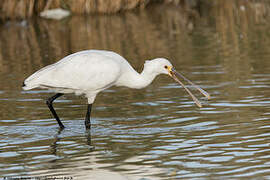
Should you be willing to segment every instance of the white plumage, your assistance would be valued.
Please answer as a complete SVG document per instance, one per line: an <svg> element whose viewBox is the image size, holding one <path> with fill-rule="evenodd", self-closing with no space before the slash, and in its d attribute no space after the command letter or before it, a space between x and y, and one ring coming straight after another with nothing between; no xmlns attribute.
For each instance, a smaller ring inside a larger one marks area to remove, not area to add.
<svg viewBox="0 0 270 180"><path fill-rule="evenodd" d="M51 65L45 67L36 72L25 80L23 89L27 90L35 88L46 88L61 93L74 93L77 95L85 94L88 99L88 104L92 104L97 93L114 85L119 86L126 86L132 88L142 88L150 84L156 75L160 73L159 71L156 72L152 71L151 67L145 69L141 74L137 73L123 57L111 51L95 50L87 50L72 54ZM172 65L168 60L159 58L155 61L163 68L162 64L170 66ZM147 61L145 67L152 66L149 64L155 65L153 62ZM166 73L169 71L163 71Z"/></svg>
<svg viewBox="0 0 270 180"><path fill-rule="evenodd" d="M91 105L94 101L96 96L99 92L112 86L124 86L138 89L143 88L150 84L157 75L162 74L166 74L172 77L181 84L183 84L175 77L181 75L176 72L169 61L163 58L159 58L145 62L143 71L140 74L133 69L126 59L114 52L102 50L87 50L72 54L53 64L47 66L34 73L24 81L23 88L25 90L29 90L35 88L44 88L52 90L58 94L55 96L48 99L47 103L51 111L61 127L63 126L52 106L53 100L65 93L74 93L77 95L85 95L88 99L88 104ZM189 92L196 103L200 106L200 104L196 98L184 87ZM89 117L86 117L86 122L90 118L91 106L88 109Z"/></svg>

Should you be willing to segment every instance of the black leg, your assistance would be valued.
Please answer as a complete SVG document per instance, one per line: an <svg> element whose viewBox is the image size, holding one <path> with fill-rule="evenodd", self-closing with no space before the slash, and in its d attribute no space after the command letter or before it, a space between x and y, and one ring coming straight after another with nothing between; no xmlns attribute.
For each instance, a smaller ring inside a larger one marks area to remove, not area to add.
<svg viewBox="0 0 270 180"><path fill-rule="evenodd" d="M63 95L62 93L57 93L57 94L49 98L48 99L46 102L50 110L54 117L57 121L61 129L65 128L64 127L64 126L60 120L54 109L52 104L54 100Z"/></svg>
<svg viewBox="0 0 270 180"><path fill-rule="evenodd" d="M90 119L91 112L92 104L88 104L87 111L85 119L85 125L86 129L90 129L91 126Z"/></svg>
<svg viewBox="0 0 270 180"><path fill-rule="evenodd" d="M86 129L85 136L86 136L87 144L87 145L91 146L91 130L90 129Z"/></svg>

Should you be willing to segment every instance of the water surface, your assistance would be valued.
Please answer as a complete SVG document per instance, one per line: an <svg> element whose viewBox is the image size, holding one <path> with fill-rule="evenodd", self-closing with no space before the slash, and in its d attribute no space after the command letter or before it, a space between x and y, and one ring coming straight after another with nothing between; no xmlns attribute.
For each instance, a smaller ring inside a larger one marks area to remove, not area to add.
<svg viewBox="0 0 270 180"><path fill-rule="evenodd" d="M98 15L83 17L76 16L60 21L53 21L36 18L21 22L8 22L0 25L0 176L61 176L93 179L97 177L122 179L134 179L221 178L270 178L270 93L269 89L270 85L270 45L269 2L233 1L219 1L212 4L207 3L194 7L155 6L148 9L108 16ZM93 107L91 132L84 129L84 118L86 111L86 98L70 95L64 96L55 101L55 108L66 127L63 131L59 131L57 123L52 117L45 103L46 99L54 94L50 91L37 89L29 91L22 91L21 86L24 79L37 70L60 59L69 54L83 49L103 49L115 51L128 59L136 70L141 71L144 61L157 57L165 57L171 60L175 68L212 95L210 102L200 96L199 92L194 91L195 95L203 102L203 108L197 108L187 93L168 77L160 76L147 88L140 90L134 90L122 87L114 87L99 94Z"/></svg>

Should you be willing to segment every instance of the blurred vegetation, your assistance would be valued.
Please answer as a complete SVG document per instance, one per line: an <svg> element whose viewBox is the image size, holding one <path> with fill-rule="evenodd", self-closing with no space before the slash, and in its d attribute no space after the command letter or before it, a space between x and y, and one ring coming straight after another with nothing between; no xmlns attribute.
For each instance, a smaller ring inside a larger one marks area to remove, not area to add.
<svg viewBox="0 0 270 180"><path fill-rule="evenodd" d="M74 14L79 14L100 13L115 13L121 11L133 9L138 8L143 8L147 5L153 3L172 3L176 5L183 4L181 3L196 4L199 0L1 0L0 7L0 17L2 20L9 19L22 19L30 17L36 14L37 16L41 12L45 10L57 8L61 8L70 10Z"/></svg>
<svg viewBox="0 0 270 180"><path fill-rule="evenodd" d="M14 70L20 74L32 74L35 70L58 60L71 53L86 49L105 49L114 51L129 59L135 68L139 70L145 58L164 57L175 59L179 57L187 62L195 57L190 56L197 56L197 51L193 49L198 40L189 35L196 30L201 31L195 26L201 27L208 26L199 34L205 34L205 37L200 37L199 44L208 48L216 48L224 61L230 60L233 55L234 63L225 63L229 71L234 69L233 73L241 73L238 69L247 66L245 72L241 72L243 76L250 71L250 63L246 63L253 53L253 49L259 47L261 51L268 51L270 42L268 36L269 23L270 1L222 0L218 1L206 1L202 4L194 6L190 4L174 5L170 4L164 5L157 4L148 10L142 11L135 13L130 12L119 15L117 14L109 16L74 16L64 21L53 21L40 18L34 19L30 21L12 22L8 22L1 26L0 31L0 69L4 74ZM213 54L206 53L204 58L211 60ZM20 76L21 82L25 76ZM48 59L48 57L55 57L55 59ZM204 39L209 36L212 39ZM6 60L12 58L12 62ZM175 60L175 64L180 63ZM265 64L270 64L270 60Z"/></svg>

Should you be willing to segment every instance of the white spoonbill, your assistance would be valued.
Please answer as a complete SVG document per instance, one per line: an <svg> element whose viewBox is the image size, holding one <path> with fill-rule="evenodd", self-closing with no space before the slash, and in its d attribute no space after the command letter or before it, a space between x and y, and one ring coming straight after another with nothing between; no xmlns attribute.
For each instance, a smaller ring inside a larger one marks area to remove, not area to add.
<svg viewBox="0 0 270 180"><path fill-rule="evenodd" d="M85 50L67 56L55 63L47 66L34 73L23 82L23 90L29 90L35 88L49 89L57 93L53 97L48 98L46 102L51 112L62 130L64 127L53 107L52 103L57 98L66 93L74 93L77 95L84 95L88 100L88 105L85 120L85 126L88 130L91 126L90 121L90 117L92 105L98 93L112 86L125 86L131 88L140 89L145 87L151 83L158 74L167 74L183 86L186 91L187 91L198 106L201 107L201 104L198 100L184 85L176 76L183 78L198 89L201 93L209 99L210 95L202 89L194 84L175 70L170 62L164 58L158 58L144 62L144 70L140 73L135 71L125 58L114 52L102 50Z"/></svg>

